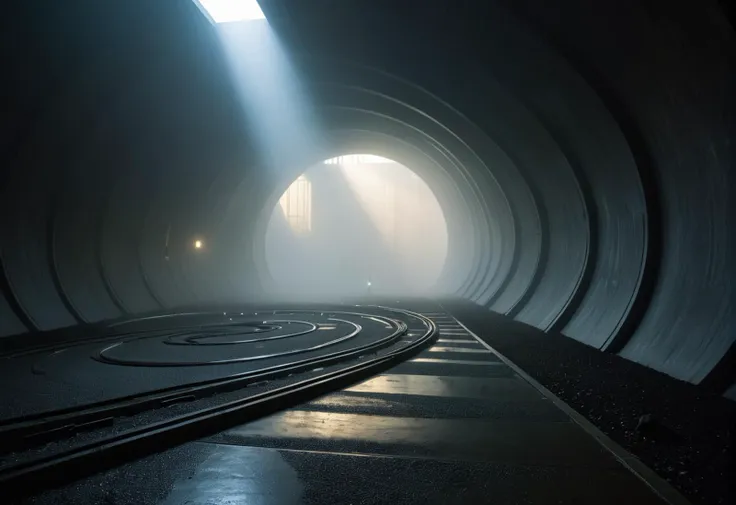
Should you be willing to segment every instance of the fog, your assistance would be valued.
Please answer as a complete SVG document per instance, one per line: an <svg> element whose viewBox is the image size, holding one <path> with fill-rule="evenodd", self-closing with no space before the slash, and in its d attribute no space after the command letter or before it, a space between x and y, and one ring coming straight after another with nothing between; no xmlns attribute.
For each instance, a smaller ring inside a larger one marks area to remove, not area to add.
<svg viewBox="0 0 736 505"><path fill-rule="evenodd" d="M372 155L354 154L331 159L310 168L295 180L282 196L274 209L266 231L265 252L274 290L282 296L293 297L313 296L326 297L357 296L369 294L422 296L436 293L436 283L443 269L447 253L447 227L441 207L428 185L410 169L394 161Z"/></svg>

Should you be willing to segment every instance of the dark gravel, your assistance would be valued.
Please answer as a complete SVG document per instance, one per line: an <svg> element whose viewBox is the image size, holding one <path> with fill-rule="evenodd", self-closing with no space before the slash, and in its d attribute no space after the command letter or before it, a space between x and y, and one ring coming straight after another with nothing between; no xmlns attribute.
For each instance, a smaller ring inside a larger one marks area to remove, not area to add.
<svg viewBox="0 0 736 505"><path fill-rule="evenodd" d="M447 301L444 307L490 345L511 360L627 450L668 481L696 505L736 504L736 487L731 483L736 477L736 402L705 392L700 388L611 354L604 353L559 334L546 334L537 329L463 301Z"/></svg>

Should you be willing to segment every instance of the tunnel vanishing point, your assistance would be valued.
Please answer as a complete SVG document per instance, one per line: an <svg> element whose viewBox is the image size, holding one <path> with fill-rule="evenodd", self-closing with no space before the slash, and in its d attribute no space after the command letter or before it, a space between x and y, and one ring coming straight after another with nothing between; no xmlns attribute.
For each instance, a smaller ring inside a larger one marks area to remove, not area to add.
<svg viewBox="0 0 736 505"><path fill-rule="evenodd" d="M736 399L734 279L736 275L733 208L736 125L736 35L724 2L534 0L416 3L382 0L362 1L262 2L263 10L293 64L319 130L319 143L281 142L290 169L267 170L257 148L255 127L245 119L215 27L192 2L171 0L71 1L59 2L24 1L5 7L2 18L3 108L1 127L0 337L31 339L40 332L133 315L220 302L259 299L268 277L263 247L267 218L284 189L311 164L346 153L368 152L417 168L438 199L448 220L448 256L441 282L446 291L545 331L554 332ZM207 248L206 254L192 253L194 237Z"/></svg>

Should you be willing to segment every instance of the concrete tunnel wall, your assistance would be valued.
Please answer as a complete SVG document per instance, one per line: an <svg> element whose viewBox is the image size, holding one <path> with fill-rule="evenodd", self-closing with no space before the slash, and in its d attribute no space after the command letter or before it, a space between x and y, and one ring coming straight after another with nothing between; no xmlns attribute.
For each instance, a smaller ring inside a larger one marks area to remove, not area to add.
<svg viewBox="0 0 736 505"><path fill-rule="evenodd" d="M736 315L733 308L734 232L728 222L733 194L736 35L718 4L705 1L679 6L663 1L583 2L497 1L421 11L393 1L262 2L271 23L292 56L322 130L319 145L289 153L296 165L280 175L266 171L259 159L251 128L242 113L215 30L192 2L171 0L104 2L77 0L61 3L24 2L10 8L1 31L7 106L1 124L0 335L29 334L87 322L201 303L253 299L269 284L262 250L266 219L279 193L309 164L359 148L426 168L422 176L439 196L456 237L473 237L461 246L454 240L442 282L451 292L546 331L557 331L586 344L721 392L732 386ZM189 245L196 234L205 236L207 255L193 255ZM229 25L230 33L244 30L243 25Z"/></svg>

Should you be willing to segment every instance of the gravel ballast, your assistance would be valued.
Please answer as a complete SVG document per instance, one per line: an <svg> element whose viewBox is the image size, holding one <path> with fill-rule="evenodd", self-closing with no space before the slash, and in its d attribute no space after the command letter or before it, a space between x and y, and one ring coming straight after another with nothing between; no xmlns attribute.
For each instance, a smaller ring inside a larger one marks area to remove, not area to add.
<svg viewBox="0 0 736 505"><path fill-rule="evenodd" d="M560 334L549 334L501 315L490 312L472 303L454 300L443 302L444 307L471 330L591 422L612 439L673 485L695 505L736 504L736 496L732 482L736 477L735 453L736 425L736 402L705 392L700 388L612 354L605 353Z"/></svg>

